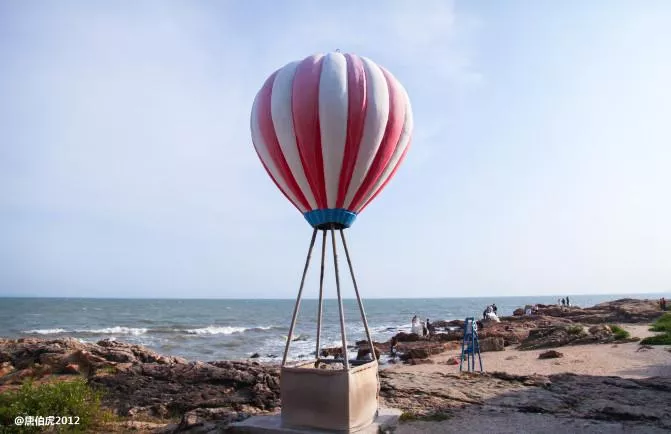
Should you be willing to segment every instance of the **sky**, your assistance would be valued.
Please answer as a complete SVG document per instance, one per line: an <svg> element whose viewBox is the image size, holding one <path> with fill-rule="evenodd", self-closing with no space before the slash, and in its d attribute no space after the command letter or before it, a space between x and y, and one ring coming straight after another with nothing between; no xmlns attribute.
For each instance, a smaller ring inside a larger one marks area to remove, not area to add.
<svg viewBox="0 0 671 434"><path fill-rule="evenodd" d="M392 72L408 91L416 123L411 150L394 179L346 232L361 294L365 297L439 297L670 292L671 282L671 1L597 1L338 1L60 1L0 1L0 296L278 298L296 297L312 229L270 181L253 149L248 119L255 94L272 72L289 62L336 49L369 57ZM305 297L317 295L318 267L314 263L306 282ZM339 259L345 296L353 294L342 254ZM335 296L333 270L326 269L326 295Z"/></svg>

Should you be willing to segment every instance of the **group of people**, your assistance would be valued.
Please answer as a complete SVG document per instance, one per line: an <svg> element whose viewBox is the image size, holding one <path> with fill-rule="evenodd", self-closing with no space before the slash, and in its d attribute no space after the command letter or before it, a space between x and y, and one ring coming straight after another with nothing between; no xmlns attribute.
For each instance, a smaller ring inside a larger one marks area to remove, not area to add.
<svg viewBox="0 0 671 434"><path fill-rule="evenodd" d="M497 314L497 309L498 311L496 304L492 304L487 306L483 312L483 320L491 320L499 322L499 320Z"/></svg>
<svg viewBox="0 0 671 434"><path fill-rule="evenodd" d="M433 327L430 322L429 318L426 319L426 321L421 321L416 314L412 319L411 324L411 332L417 334L421 336L426 336L430 335L433 331Z"/></svg>
<svg viewBox="0 0 671 434"><path fill-rule="evenodd" d="M567 297L559 299L558 300L558 305L564 306L566 307L570 306L570 301L568 295Z"/></svg>
<svg viewBox="0 0 671 434"><path fill-rule="evenodd" d="M667 302L665 298L663 296L659 301L659 305L661 310L664 311L668 310L667 309Z"/></svg>

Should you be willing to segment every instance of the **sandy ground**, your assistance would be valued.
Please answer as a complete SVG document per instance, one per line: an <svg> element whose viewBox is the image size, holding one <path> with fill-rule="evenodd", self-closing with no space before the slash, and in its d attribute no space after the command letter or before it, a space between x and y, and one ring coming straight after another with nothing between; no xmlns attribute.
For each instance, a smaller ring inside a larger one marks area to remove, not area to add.
<svg viewBox="0 0 671 434"><path fill-rule="evenodd" d="M618 376L628 378L642 378L656 376L671 376L671 354L665 346L655 346L650 349L642 349L640 343L603 344L560 347L555 350L564 353L564 357L555 359L538 359L538 355L545 350L520 351L508 348L504 351L481 353L484 371L492 372L497 371L520 375L528 375L533 374L548 375L568 372L578 374L609 376ZM389 368L406 372L430 372L459 373L459 366L443 364L449 357L460 357L460 351L451 351L432 357L436 364L417 365L413 366L399 364ZM655 334L648 330L648 325L621 325L634 337L644 338ZM480 367L476 359L476 368Z"/></svg>
<svg viewBox="0 0 671 434"><path fill-rule="evenodd" d="M540 360L537 355L546 350L520 351L509 348L500 352L487 352L482 354L483 368L490 372L499 371L519 375L541 374L546 375L566 373L637 378L660 376L671 377L671 353L668 346L656 346L651 349L642 349L639 343L603 344L563 347L555 349L565 355L561 358ZM594 433L654 433L667 431L634 422L603 421L565 418L550 414L518 413L501 413L480 408L466 408L447 421L437 422L416 421L402 424L396 429L396 434L437 433ZM404 372L426 372L459 373L459 366L443 364L450 357L459 357L459 350L432 357L436 363L412 366L399 364L388 369ZM635 337L643 338L655 334L648 331L649 325L621 325Z"/></svg>

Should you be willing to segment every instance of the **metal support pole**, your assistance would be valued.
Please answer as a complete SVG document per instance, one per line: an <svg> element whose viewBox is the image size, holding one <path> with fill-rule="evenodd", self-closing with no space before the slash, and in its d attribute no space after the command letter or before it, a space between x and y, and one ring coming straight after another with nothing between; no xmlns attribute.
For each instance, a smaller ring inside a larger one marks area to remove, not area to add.
<svg viewBox="0 0 671 434"><path fill-rule="evenodd" d="M365 330L366 336L368 340L370 348L370 352L373 360L377 360L375 349L371 335L368 325L363 304L360 295L355 277L351 260L345 238L344 231L340 228L340 233L348 264L357 300L361 315L362 320Z"/></svg>
<svg viewBox="0 0 671 434"><path fill-rule="evenodd" d="M340 287L338 263L337 254L335 232L333 225L331 227L331 233L333 252L335 271L337 295L338 299L340 316L340 320L342 340L343 365L345 370L349 370L348 350L347 346L343 304L341 294Z"/></svg>
<svg viewBox="0 0 671 434"><path fill-rule="evenodd" d="M281 367L285 365L288 354L290 344L293 337L293 333L296 321L303 289L304 287L305 279L309 265L314 244L316 239L317 229L315 228L312 235L311 240L301 281L299 290L293 312L292 319L286 344L283 358Z"/></svg>
<svg viewBox="0 0 671 434"><path fill-rule="evenodd" d="M324 230L322 240L321 263L320 275L319 292L319 300L317 320L316 350L316 360L315 364L319 363L320 351L320 340L321 326L323 307L323 288L325 265L326 244L327 232L328 231Z"/></svg>

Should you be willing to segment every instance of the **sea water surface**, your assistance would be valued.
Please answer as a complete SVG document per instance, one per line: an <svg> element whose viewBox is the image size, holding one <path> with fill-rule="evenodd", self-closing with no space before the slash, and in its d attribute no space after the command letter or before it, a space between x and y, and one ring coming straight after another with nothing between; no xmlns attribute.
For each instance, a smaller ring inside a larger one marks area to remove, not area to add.
<svg viewBox="0 0 671 434"><path fill-rule="evenodd" d="M181 356L191 360L245 359L258 352L261 361L275 361L283 355L295 300L180 299L0 298L0 337L58 337L71 336L87 342L109 339L144 345L162 354ZM496 302L500 316L511 315L515 308L534 303L555 304L560 296L512 297L416 299L364 299L364 306L368 322L374 340L384 341L400 331L409 331L412 316L419 315L421 319L441 320L462 319L468 316L480 317L486 305ZM312 358L316 348L316 334L317 300L309 299L301 302L297 325L290 349L290 359ZM321 347L340 346L341 338L337 300L325 300L322 327ZM356 300L346 299L344 305L348 346L365 338L364 327ZM659 299L663 294L582 295L570 296L570 304L585 307L606 301L624 298L640 298Z"/></svg>

